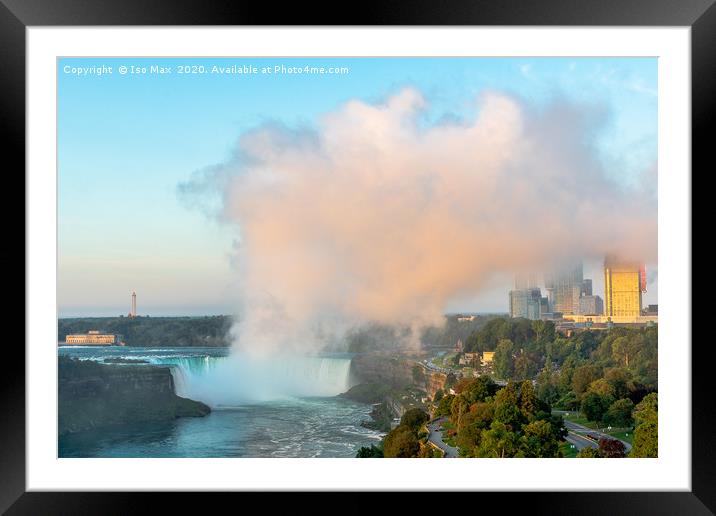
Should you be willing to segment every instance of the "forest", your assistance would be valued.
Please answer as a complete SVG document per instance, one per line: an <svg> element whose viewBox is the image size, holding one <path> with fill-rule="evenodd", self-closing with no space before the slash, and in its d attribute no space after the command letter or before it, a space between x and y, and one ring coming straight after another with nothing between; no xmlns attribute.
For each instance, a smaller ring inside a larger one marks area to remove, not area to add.
<svg viewBox="0 0 716 516"><path fill-rule="evenodd" d="M229 334L233 319L229 316L217 316L187 317L152 317L148 316L128 317L78 318L58 319L58 342L63 342L67 334L82 334L92 330L123 335L126 345L141 347L180 347L189 346L206 347L229 346L231 342Z"/></svg>
<svg viewBox="0 0 716 516"><path fill-rule="evenodd" d="M608 427L633 432L633 445L628 457L656 457L658 453L658 327L631 328L616 327L600 331L582 331L567 337L559 333L552 322L520 319L493 318L467 336L465 351L495 351L491 371L480 371L478 378L464 378L449 386L452 392L437 391L425 419L445 418L445 435L464 457L563 457L561 446L567 433L562 417L555 410L580 414L583 420L598 427ZM401 424L387 435L381 446L360 450L359 456L412 457L431 456L423 445L426 440L414 426ZM601 439L597 448L584 448L577 457L623 457L628 454L618 439ZM500 387L493 377L505 385Z"/></svg>

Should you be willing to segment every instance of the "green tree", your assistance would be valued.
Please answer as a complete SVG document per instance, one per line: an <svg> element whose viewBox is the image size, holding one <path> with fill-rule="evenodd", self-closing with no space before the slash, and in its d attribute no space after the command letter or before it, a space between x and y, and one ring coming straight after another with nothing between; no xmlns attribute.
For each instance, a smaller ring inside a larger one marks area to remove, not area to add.
<svg viewBox="0 0 716 516"><path fill-rule="evenodd" d="M480 415L475 412L469 411L463 415L458 426L456 443L462 456L472 456L474 453L474 449L479 443L483 427L481 426Z"/></svg>
<svg viewBox="0 0 716 516"><path fill-rule="evenodd" d="M478 402L470 406L470 412L472 419L472 423L482 429L486 429L490 427L491 423L494 418L494 402Z"/></svg>
<svg viewBox="0 0 716 516"><path fill-rule="evenodd" d="M514 362L514 378L521 381L531 379L537 374L538 368L538 364L534 357L529 353L522 351L517 357Z"/></svg>
<svg viewBox="0 0 716 516"><path fill-rule="evenodd" d="M600 458L601 456L597 448L587 447L585 447L580 450L577 455L577 458Z"/></svg>
<svg viewBox="0 0 716 516"><path fill-rule="evenodd" d="M370 447L361 447L358 451L356 457L359 458L381 458L384 456L382 447L380 446L370 445Z"/></svg>
<svg viewBox="0 0 716 516"><path fill-rule="evenodd" d="M553 405L560 397L560 392L557 383L558 377L552 371L552 365L548 362L536 378L536 391L538 398L549 405Z"/></svg>
<svg viewBox="0 0 716 516"><path fill-rule="evenodd" d="M526 419L532 418L540 408L540 404L534 388L532 382L527 380L520 383L519 396L519 405L520 411Z"/></svg>
<svg viewBox="0 0 716 516"><path fill-rule="evenodd" d="M628 399L620 399L611 404L604 417L604 420L608 425L616 427L629 427L633 424L632 413L634 406L633 402Z"/></svg>
<svg viewBox="0 0 716 516"><path fill-rule="evenodd" d="M471 351L494 351L500 338L507 338L510 333L510 322L505 317L499 317L490 320L480 329L471 334L466 341L466 350Z"/></svg>
<svg viewBox="0 0 716 516"><path fill-rule="evenodd" d="M451 416L451 408L455 395L447 394L439 400L438 405L434 413L434 417L447 416Z"/></svg>
<svg viewBox="0 0 716 516"><path fill-rule="evenodd" d="M589 385L598 378L598 371L596 367L592 365L584 365L575 369L571 379L571 389L579 399L583 393L585 393Z"/></svg>
<svg viewBox="0 0 716 516"><path fill-rule="evenodd" d="M497 386L489 376L484 375L474 379L462 380L455 388L458 393L464 396L469 405L479 401L483 401L489 396L493 395L497 390Z"/></svg>
<svg viewBox="0 0 716 516"><path fill-rule="evenodd" d="M612 343L612 357L615 363L621 367L630 368L630 357L632 360L632 367L637 344L634 339L632 339L627 336L622 336L615 339Z"/></svg>
<svg viewBox="0 0 716 516"><path fill-rule="evenodd" d="M460 425L460 420L463 414L469 410L469 404L466 398L463 394L455 395L452 402L450 412L450 418L452 422L458 426Z"/></svg>
<svg viewBox="0 0 716 516"><path fill-rule="evenodd" d="M584 397L581 404L581 413L590 421L601 422L604 416L612 402L612 399L593 392L588 392Z"/></svg>
<svg viewBox="0 0 716 516"><path fill-rule="evenodd" d="M400 426L406 426L412 430L417 432L417 431L423 424L429 420L429 415L421 409L417 408L413 408L406 411L403 415L400 422Z"/></svg>
<svg viewBox="0 0 716 516"><path fill-rule="evenodd" d="M456 442L460 450L460 455L468 457L475 456L476 452L476 447L479 446L483 430L489 429L494 417L494 405L491 399L488 403L479 401L469 407L469 411L462 415L458 429L457 438Z"/></svg>
<svg viewBox="0 0 716 516"><path fill-rule="evenodd" d="M555 406L567 410L579 410L580 406L580 403L573 391L570 390L555 403Z"/></svg>
<svg viewBox="0 0 716 516"><path fill-rule="evenodd" d="M390 458L404 458L416 456L420 448L416 434L407 426L400 425L386 435L383 448L385 457Z"/></svg>
<svg viewBox="0 0 716 516"><path fill-rule="evenodd" d="M631 374L627 369L615 367L616 368L610 368L605 371L604 379L611 384L614 390L614 397L617 399L625 398L628 396L632 382Z"/></svg>
<svg viewBox="0 0 716 516"><path fill-rule="evenodd" d="M549 342L553 341L555 337L555 326L552 321L536 320L532 322L532 328L534 332L537 339L542 341Z"/></svg>
<svg viewBox="0 0 716 516"><path fill-rule="evenodd" d="M494 419L506 425L509 429L514 431L519 429L524 418L520 412L518 394L515 384L510 381L507 386L497 392L494 403L495 405L495 412Z"/></svg>
<svg viewBox="0 0 716 516"><path fill-rule="evenodd" d="M633 412L633 417L637 425L656 420L658 416L658 394L654 392L644 397L639 404L637 404Z"/></svg>
<svg viewBox="0 0 716 516"><path fill-rule="evenodd" d="M558 386L560 393L564 394L570 391L573 391L572 386L572 380L574 373L575 369L567 365L563 365L560 371L558 378Z"/></svg>
<svg viewBox="0 0 716 516"><path fill-rule="evenodd" d="M489 430L484 430L481 437L480 444L476 451L476 457L506 458L515 456L519 449L519 439L517 434L513 432L504 424L498 421L493 421Z"/></svg>
<svg viewBox="0 0 716 516"><path fill-rule="evenodd" d="M557 441L564 441L568 434L568 431L565 426L564 421L561 415L552 415L549 406L547 410L543 410L538 413L535 420L543 420L550 423L552 431Z"/></svg>
<svg viewBox="0 0 716 516"><path fill-rule="evenodd" d="M577 356L585 359L589 357L593 351L597 348L598 344L597 338L596 338L594 333L590 331L586 331L577 334L572 338L574 350Z"/></svg>
<svg viewBox="0 0 716 516"><path fill-rule="evenodd" d="M550 423L544 420L536 420L524 426L523 431L524 434L521 439L520 446L525 457L559 457L559 442Z"/></svg>
<svg viewBox="0 0 716 516"><path fill-rule="evenodd" d="M512 378L514 370L513 352L514 346L512 342L508 339L503 339L498 342L493 360L495 373L498 378L508 379Z"/></svg>
<svg viewBox="0 0 716 516"><path fill-rule="evenodd" d="M650 393L636 406L633 412L633 416L636 426L634 433L633 445L630 453L630 457L658 457L658 398L657 393Z"/></svg>
<svg viewBox="0 0 716 516"><path fill-rule="evenodd" d="M615 390L613 386L609 382L603 378L600 378L590 383L587 389L587 392L593 392L598 394L604 397L614 398Z"/></svg>

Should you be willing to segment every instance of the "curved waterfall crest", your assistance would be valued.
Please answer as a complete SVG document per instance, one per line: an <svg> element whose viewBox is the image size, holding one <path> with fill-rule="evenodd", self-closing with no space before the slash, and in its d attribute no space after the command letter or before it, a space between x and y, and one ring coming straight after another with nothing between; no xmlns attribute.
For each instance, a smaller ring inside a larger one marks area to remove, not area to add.
<svg viewBox="0 0 716 516"><path fill-rule="evenodd" d="M324 397L335 396L349 389L350 355L280 356L269 358L259 358L237 353L224 357L204 356L165 357L154 359L153 363L170 366L178 395L205 402L214 407L232 406L292 397Z"/></svg>

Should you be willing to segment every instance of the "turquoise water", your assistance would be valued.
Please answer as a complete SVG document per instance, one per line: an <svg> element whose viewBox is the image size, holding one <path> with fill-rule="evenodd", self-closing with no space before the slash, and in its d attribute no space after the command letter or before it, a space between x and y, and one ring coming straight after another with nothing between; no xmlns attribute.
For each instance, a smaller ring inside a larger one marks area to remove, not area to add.
<svg viewBox="0 0 716 516"><path fill-rule="evenodd" d="M117 357L146 360L154 364L165 364L171 367L178 394L202 401L212 406L212 414L203 418L182 418L172 421L125 425L69 435L59 439L59 457L354 457L358 447L378 443L381 433L360 426L361 421L369 420L370 405L357 403L335 396L348 388L348 370L351 355L327 355L258 362L239 357L229 357L226 349L208 348L178 348L76 347L58 347L58 354L100 361L106 358Z"/></svg>

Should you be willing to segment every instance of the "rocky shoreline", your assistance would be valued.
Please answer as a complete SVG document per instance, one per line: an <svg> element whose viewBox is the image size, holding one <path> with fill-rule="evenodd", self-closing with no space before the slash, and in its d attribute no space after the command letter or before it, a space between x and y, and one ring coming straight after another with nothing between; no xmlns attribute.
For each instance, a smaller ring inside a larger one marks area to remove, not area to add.
<svg viewBox="0 0 716 516"><path fill-rule="evenodd" d="M440 372L426 370L415 356L399 356L383 352L368 352L355 355L351 363L351 379L354 386L340 396L360 402L372 404L371 420L361 423L364 427L387 432L391 430L394 420L401 417L408 410L415 408L425 409L425 399L433 399L438 390L444 389L447 376Z"/></svg>

